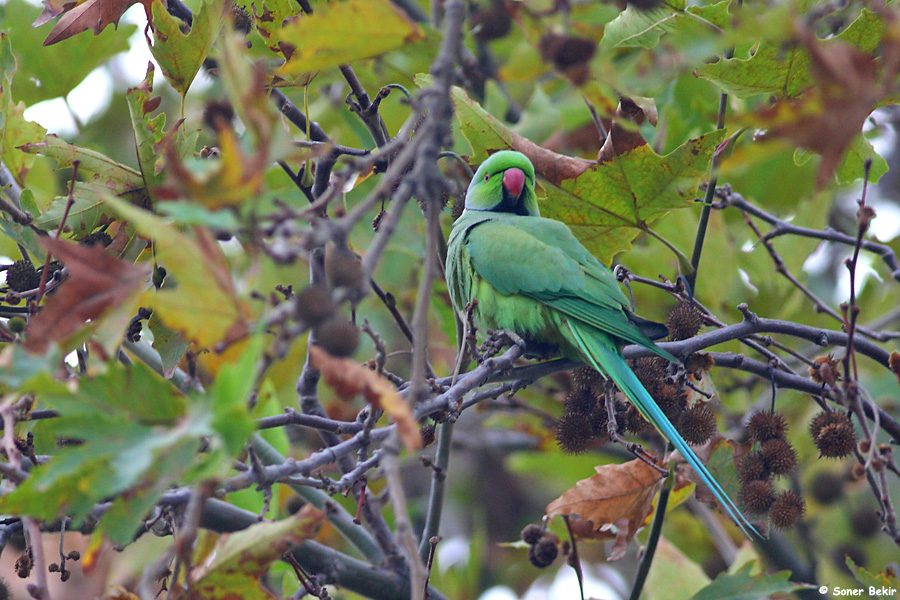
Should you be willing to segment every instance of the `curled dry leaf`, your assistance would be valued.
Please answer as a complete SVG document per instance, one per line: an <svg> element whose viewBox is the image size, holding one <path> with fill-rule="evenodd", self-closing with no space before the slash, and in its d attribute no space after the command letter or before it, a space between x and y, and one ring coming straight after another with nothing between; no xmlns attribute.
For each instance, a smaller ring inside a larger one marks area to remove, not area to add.
<svg viewBox="0 0 900 600"><path fill-rule="evenodd" d="M616 112L616 118L612 120L611 124L607 123L609 132L605 141L598 154L598 162L605 162L643 145L648 144L638 130L639 126L646 121L656 124L657 116L655 105L650 101L646 106L642 106L630 98L622 97Z"/></svg>
<svg viewBox="0 0 900 600"><path fill-rule="evenodd" d="M636 459L623 464L609 464L595 467L596 474L581 481L547 506L546 515L550 517L558 515L579 516L580 520L571 520L573 531L581 537L596 539L617 538L609 560L621 558L624 548L637 532L653 509L653 502L663 477L659 471L641 460ZM615 535L611 530L615 525Z"/></svg>
<svg viewBox="0 0 900 600"><path fill-rule="evenodd" d="M51 238L42 238L41 243L65 265L69 272L69 277L46 302L38 313L30 320L26 333L25 349L35 353L44 353L52 343L64 340L82 328L87 320L97 319L109 309L121 306L131 297L135 298L147 276L146 269L121 260L100 246L85 246Z"/></svg>
<svg viewBox="0 0 900 600"><path fill-rule="evenodd" d="M47 3L45 10L35 23L36 27L53 17L53 10L58 14L65 12L43 43L44 46L52 45L89 29L97 35L109 24L117 25L119 20L128 8L139 2L144 6L148 21L152 21L151 14L151 7L153 0L87 0L81 4L71 3L64 4L61 8L54 8L55 3ZM157 0L165 3L165 0Z"/></svg>
<svg viewBox="0 0 900 600"><path fill-rule="evenodd" d="M391 383L381 375L349 359L333 357L320 347L312 346L309 351L312 363L322 374L326 384L333 388L341 398L350 399L361 393L368 403L386 413L397 423L401 438L406 446L411 450L422 448L422 439L414 416L408 404L399 394Z"/></svg>

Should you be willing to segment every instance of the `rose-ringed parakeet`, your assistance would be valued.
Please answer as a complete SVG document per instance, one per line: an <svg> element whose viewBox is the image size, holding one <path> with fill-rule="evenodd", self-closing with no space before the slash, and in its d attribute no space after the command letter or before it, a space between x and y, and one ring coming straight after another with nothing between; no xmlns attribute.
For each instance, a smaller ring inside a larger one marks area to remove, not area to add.
<svg viewBox="0 0 900 600"><path fill-rule="evenodd" d="M473 320L479 328L512 331L530 343L557 345L563 355L586 363L612 380L644 416L683 456L742 530L751 537L760 535L722 489L637 378L618 351L626 343L638 344L673 362L678 362L671 354L656 346L642 329L648 322L634 316L612 272L581 245L564 223L541 217L534 190L535 172L530 160L519 152L503 151L493 154L479 168L467 190L464 213L454 223L449 242L446 271L451 298L456 310L461 313L474 299Z"/></svg>

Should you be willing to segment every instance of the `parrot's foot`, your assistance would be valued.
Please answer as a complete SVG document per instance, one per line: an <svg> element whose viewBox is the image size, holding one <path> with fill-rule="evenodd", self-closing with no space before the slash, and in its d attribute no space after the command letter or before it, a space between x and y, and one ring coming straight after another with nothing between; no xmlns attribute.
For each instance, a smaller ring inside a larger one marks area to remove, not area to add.
<svg viewBox="0 0 900 600"><path fill-rule="evenodd" d="M476 356L476 360L479 364L485 360L498 354L504 347L511 346L518 346L524 350L526 347L525 341L519 336L513 332L502 330L498 331L488 330L488 336L479 348Z"/></svg>

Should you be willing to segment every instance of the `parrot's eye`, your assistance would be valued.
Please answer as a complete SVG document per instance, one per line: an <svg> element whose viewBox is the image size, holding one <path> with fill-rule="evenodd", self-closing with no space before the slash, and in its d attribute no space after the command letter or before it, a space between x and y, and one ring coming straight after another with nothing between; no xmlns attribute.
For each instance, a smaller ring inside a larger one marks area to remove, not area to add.
<svg viewBox="0 0 900 600"><path fill-rule="evenodd" d="M485 182L489 181L490 177L490 175L489 174L485 174L484 179Z"/></svg>

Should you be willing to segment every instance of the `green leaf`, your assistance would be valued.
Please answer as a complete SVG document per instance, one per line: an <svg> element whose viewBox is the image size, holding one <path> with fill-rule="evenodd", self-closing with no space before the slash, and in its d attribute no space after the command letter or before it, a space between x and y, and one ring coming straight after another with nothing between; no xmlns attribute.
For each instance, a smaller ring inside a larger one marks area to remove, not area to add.
<svg viewBox="0 0 900 600"><path fill-rule="evenodd" d="M688 557L664 537L661 537L654 559L654 563L648 574L644 597L648 600L688 600L702 588L710 583L710 579L704 572L702 567Z"/></svg>
<svg viewBox="0 0 900 600"><path fill-rule="evenodd" d="M223 25L227 3L222 0L203 0L199 10L195 12L190 30L187 34L181 32L182 21L171 16L161 2L152 3L154 43L149 49L159 64L169 84L184 97L191 84L208 54Z"/></svg>
<svg viewBox="0 0 900 600"><path fill-rule="evenodd" d="M888 165L885 159L879 155L864 134L856 135L856 137L846 151L842 160L835 172L837 179L840 183L850 183L864 177L866 160L872 160L869 174L869 181L876 184L888 170Z"/></svg>
<svg viewBox="0 0 900 600"><path fill-rule="evenodd" d="M632 240L651 223L674 209L692 205L701 179L707 174L713 152L724 137L725 131L721 130L690 140L666 156L657 155L646 144L593 166L576 178L564 180L559 186L543 181L539 183L546 193L546 198L540 205L542 215L562 221L571 227L577 237L595 256L608 263L616 253L629 248Z"/></svg>
<svg viewBox="0 0 900 600"><path fill-rule="evenodd" d="M128 50L130 36L138 29L136 24L121 24L117 31L105 30L97 36L77 36L60 45L42 46L46 31L31 26L41 11L37 6L23 0L9 0L0 9L0 21L8 32L20 67L12 88L14 97L29 106L44 100L66 96L93 71L105 64L115 55Z"/></svg>
<svg viewBox="0 0 900 600"><path fill-rule="evenodd" d="M179 331L170 328L153 312L148 321L148 326L153 336L152 347L159 353L163 368L163 375L166 379L170 379L177 368L186 351L190 346L191 342Z"/></svg>
<svg viewBox="0 0 900 600"><path fill-rule="evenodd" d="M281 69L280 73L293 76L334 67L357 60L376 56L399 47L411 44L424 38L422 31L388 0L341 0L318 6L314 14L306 15L283 27L277 35L281 41L295 47L289 59Z"/></svg>
<svg viewBox="0 0 900 600"><path fill-rule="evenodd" d="M211 347L225 338L238 339L246 333L244 310L236 296L229 269L220 248L205 230L198 229L194 236L187 235L148 211L142 210L109 195L105 200L120 217L130 222L141 236L154 240L155 257L169 271L166 283L160 291L149 290L142 300L156 311L167 326L183 332L202 347ZM170 277L178 283L172 290Z"/></svg>
<svg viewBox="0 0 900 600"><path fill-rule="evenodd" d="M691 600L755 600L759 598L781 593L788 594L801 590L813 588L815 586L788 581L791 575L788 570L773 574L763 574L754 576L749 573L753 565L749 564L734 574L722 573L711 583L694 595Z"/></svg>
<svg viewBox="0 0 900 600"><path fill-rule="evenodd" d="M860 566L856 565L850 557L846 556L846 564L858 582L870 588L869 597L894 598L895 600L900 597L897 590L900 590L900 581L895 573L887 569L882 572L873 573ZM871 588L875 588L876 593L872 593Z"/></svg>
<svg viewBox="0 0 900 600"><path fill-rule="evenodd" d="M711 81L728 93L743 98L763 93L787 97L796 97L813 84L810 70L810 57L805 49L796 45L785 49L782 44L763 42L750 59L734 58L700 66L697 70L698 75ZM884 23L878 15L864 8L857 19L837 37L820 42L825 46L836 43L848 43L863 52L870 52L878 47L884 32Z"/></svg>
<svg viewBox="0 0 900 600"><path fill-rule="evenodd" d="M236 456L241 452L248 439L256 429L255 421L251 418L247 407L250 394L256 386L257 372L257 365L264 347L262 335L255 335L244 347L237 362L224 364L219 371L210 393L213 417L212 426L219 434L225 444L229 456Z"/></svg>
<svg viewBox="0 0 900 600"><path fill-rule="evenodd" d="M636 47L651 48L657 45L661 36L665 33L674 31L677 26L676 21L687 18L684 14L685 4L684 0L670 0L648 10L636 8L630 5L614 20L606 26L600 45L601 51L608 51L614 48Z"/></svg>
<svg viewBox="0 0 900 600"><path fill-rule="evenodd" d="M57 161L57 169L72 168L74 160L79 162L78 175L94 175L94 181L120 193L144 188L140 172L132 168L122 164L99 152L71 144L55 135L49 134L42 141L23 145L20 149L26 152L46 156ZM83 36L76 39L90 39Z"/></svg>
<svg viewBox="0 0 900 600"><path fill-rule="evenodd" d="M176 223L183 225L208 227L212 229L233 230L239 227L240 223L233 212L229 210L211 210L201 205L187 202L160 202L155 205L157 212L172 217Z"/></svg>
<svg viewBox="0 0 900 600"><path fill-rule="evenodd" d="M110 193L110 189L101 182L93 181L88 182L76 181L73 191L73 202L66 219L66 229L72 231L75 238L79 239L88 234L99 226L115 219L115 213L104 201L105 196ZM51 203L47 210L34 221L34 225L45 230L55 229L60 225L68 204L68 196L58 196ZM142 190L121 195L123 199L133 203L142 202L146 197Z"/></svg>
<svg viewBox="0 0 900 600"><path fill-rule="evenodd" d="M148 66L145 78L139 85L128 89L126 96L135 136L138 160L143 179L148 190L152 190L163 182L163 178L161 174L163 163L163 157L158 154L155 147L163 139L166 119L165 113L161 113L155 117L149 117L159 104L159 98L152 98L155 67L151 61Z"/></svg>

